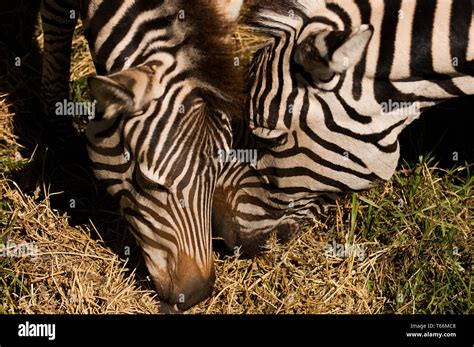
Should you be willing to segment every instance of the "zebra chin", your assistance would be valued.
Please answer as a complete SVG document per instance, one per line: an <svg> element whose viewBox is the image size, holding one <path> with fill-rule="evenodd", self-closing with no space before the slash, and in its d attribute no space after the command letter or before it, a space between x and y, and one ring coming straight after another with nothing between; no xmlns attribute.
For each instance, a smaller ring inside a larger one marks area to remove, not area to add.
<svg viewBox="0 0 474 347"><path fill-rule="evenodd" d="M282 221L274 221L274 224L270 226L267 225L263 228L247 228L243 225L239 224L234 218L220 216L216 217L216 221L213 225L213 229L223 240L228 250L244 259L253 257L267 249L267 243L272 235L276 235L277 240L281 243L286 243L296 236L300 230L300 225L296 220L289 216Z"/></svg>
<svg viewBox="0 0 474 347"><path fill-rule="evenodd" d="M267 244L271 236L275 235L277 239L280 243L285 243L297 236L300 230L300 218L292 214L286 214L284 210L278 211L270 219L268 215L265 218L251 217L245 214L239 213L239 208L228 203L222 198L222 191L217 190L214 196L212 216L212 229L215 234L222 238L227 249L242 258L250 258L255 256L266 249Z"/></svg>

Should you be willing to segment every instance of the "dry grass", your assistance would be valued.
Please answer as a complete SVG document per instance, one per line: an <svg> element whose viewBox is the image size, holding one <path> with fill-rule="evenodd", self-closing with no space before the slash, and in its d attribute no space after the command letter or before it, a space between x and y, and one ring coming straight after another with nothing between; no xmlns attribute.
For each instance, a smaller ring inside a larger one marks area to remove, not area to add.
<svg viewBox="0 0 474 347"><path fill-rule="evenodd" d="M6 313L146 313L157 312L159 302L153 299L154 291L141 289L134 274L125 270L126 262L105 246L101 240L92 238L91 234L99 233L91 224L76 228L68 226L67 216L51 209L48 199L39 199L39 191L31 196L24 195L14 181L3 179L2 184L2 200L6 202L4 235L12 243L19 245L26 244L35 250L35 258L30 256L14 259L6 271L14 274L22 285L14 287L3 303ZM375 296L368 292L366 283L370 279L372 263L384 253L379 252L361 262L354 258L345 259L325 256L326 235L320 232L324 224L317 223L303 235L287 245L272 244L271 251L250 260L242 260L215 253L216 270L218 277L214 296L190 311L190 313L351 313L363 312L376 313L382 310L385 298Z"/></svg>
<svg viewBox="0 0 474 347"><path fill-rule="evenodd" d="M14 274L23 285L9 295L4 303L4 311L11 313L97 313L151 313L156 311L157 307L153 292L138 289L134 273L126 274L126 263L102 244L102 242L92 239L90 234L96 232L92 225L76 228L68 226L67 216L51 209L48 199L38 199L39 191L32 196L24 195L14 181L3 179L2 184L2 201L7 202L6 215L7 222L4 236L8 236L9 245L28 245L31 255L15 259L6 271Z"/></svg>
<svg viewBox="0 0 474 347"><path fill-rule="evenodd" d="M433 164L422 161L418 165L401 170L393 180L385 186L362 195L355 194L330 208L327 215L307 223L304 233L284 246L272 241L268 251L253 259L244 260L218 253L214 254L217 278L213 296L192 309L188 313L379 313L468 312L472 310L471 294L472 282L472 180L468 167L446 172L436 169ZM140 261L123 255L123 247L131 247L133 254L138 251L111 209L100 225L89 219L73 227L65 210L56 210L51 201L68 193L52 189L51 180L45 180L45 170L23 170L35 161L46 167L46 154L23 150L16 135L23 132L13 122L18 107L28 103L18 95L13 103L0 93L1 174L0 179L0 243L26 244L37 252L36 257L0 258L0 312L9 313L157 313L159 303ZM71 91L76 101L88 98L84 80L94 72L83 37L76 36L74 42ZM238 53L245 60L260 42L259 38L240 30L236 37ZM363 248L363 257L326 254L327 244L356 244ZM74 183L94 190L92 179ZM19 187L24 179L30 183ZM20 153L30 153L25 159ZM0 90L11 90L11 85Z"/></svg>

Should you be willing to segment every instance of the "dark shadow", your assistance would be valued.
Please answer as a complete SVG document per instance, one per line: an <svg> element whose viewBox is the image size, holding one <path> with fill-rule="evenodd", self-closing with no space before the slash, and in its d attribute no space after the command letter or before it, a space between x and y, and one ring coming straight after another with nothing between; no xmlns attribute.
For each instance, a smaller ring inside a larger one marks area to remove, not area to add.
<svg viewBox="0 0 474 347"><path fill-rule="evenodd" d="M31 0L0 2L0 91L7 94L7 100L10 107L10 111L16 114L14 121L14 128L17 133L26 134L19 137L19 144L25 147L24 154L28 155L28 148L31 148L35 141L29 130L38 127L37 119L33 114L33 110L38 109L38 101L40 62L39 48L33 37L39 9L39 1Z"/></svg>
<svg viewBox="0 0 474 347"><path fill-rule="evenodd" d="M55 147L50 134L45 127L44 116L41 111L40 87L41 73L41 53L35 36L39 31L38 19L40 0L17 0L13 1L0 1L0 95L5 95L10 113L14 114L13 125L23 158L31 158L28 164L18 170L9 173L9 177L15 181L24 192L31 193L39 186L49 189L51 208L68 215L70 225L75 226L92 222L100 233L100 237L92 232L91 237L104 239L106 245L123 259L129 258L129 270L137 269L137 279L142 287L149 289L151 284L145 278L148 274L135 240L119 217L117 204L100 186L93 176L86 150L84 138L81 133L67 145L67 149ZM131 255L126 254L129 249Z"/></svg>
<svg viewBox="0 0 474 347"><path fill-rule="evenodd" d="M404 160L411 164L417 163L419 156L423 155L432 154L439 167L445 169L450 169L467 163L471 165L474 161L474 96L470 96L455 99L445 102L423 113L421 117L410 125L400 136L401 150L401 164Z"/></svg>

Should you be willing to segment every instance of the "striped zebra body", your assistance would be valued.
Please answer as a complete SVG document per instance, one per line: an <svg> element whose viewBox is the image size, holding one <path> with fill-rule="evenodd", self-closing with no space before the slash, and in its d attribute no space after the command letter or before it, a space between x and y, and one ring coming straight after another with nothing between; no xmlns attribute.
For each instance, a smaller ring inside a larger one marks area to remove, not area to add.
<svg viewBox="0 0 474 347"><path fill-rule="evenodd" d="M294 233L301 216L314 217L335 194L366 189L390 179L396 168L399 157L398 134L427 108L454 97L474 94L474 14L470 0L329 0L299 1L281 0L277 1L262 1L250 11L246 20L250 27L268 36L267 42L255 55L249 78L248 102L249 118L241 127L240 142L234 142L237 147L257 149L258 159L255 168L245 163L234 163L228 166L219 181L214 214L214 227L223 234L228 246L243 245L251 254L272 229L282 234Z"/></svg>
<svg viewBox="0 0 474 347"><path fill-rule="evenodd" d="M239 13L241 1L231 0L225 1L209 0L181 1L169 0L155 1L147 0L121 1L110 0L66 1L43 0L42 16L45 35L45 56L43 80L43 90L47 105L67 97L71 38L76 22L69 16L74 11L81 12L85 33L99 76L89 79L90 94L97 100L98 112L89 125L86 132L88 150L96 176L120 202L121 210L143 250L145 261L159 293L164 302L185 310L209 295L215 278L212 258L211 229L210 223L213 192L223 165L216 153L230 149L232 139L230 120L239 110L239 77L233 66L232 48L229 44L232 26Z"/></svg>

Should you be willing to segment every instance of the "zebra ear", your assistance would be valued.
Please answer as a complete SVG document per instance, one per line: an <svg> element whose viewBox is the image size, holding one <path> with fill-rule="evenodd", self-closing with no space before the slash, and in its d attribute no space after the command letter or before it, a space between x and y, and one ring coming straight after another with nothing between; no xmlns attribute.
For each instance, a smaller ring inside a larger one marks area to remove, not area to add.
<svg viewBox="0 0 474 347"><path fill-rule="evenodd" d="M361 60L373 34L373 27L370 25L362 25L358 30L350 31L325 31L309 37L297 46L295 53L295 61L307 71L318 79L327 79L336 73L342 74L354 66Z"/></svg>
<svg viewBox="0 0 474 347"><path fill-rule="evenodd" d="M124 111L132 111L134 95L132 91L121 81L114 76L109 77L103 76L90 77L88 81L90 94L93 98L97 100L97 106L98 110L106 114L113 114Z"/></svg>
<svg viewBox="0 0 474 347"><path fill-rule="evenodd" d="M362 25L357 31L352 33L342 44L341 46L334 51L329 65L332 70L338 73L342 73L354 66L361 60L373 34L373 27L368 25Z"/></svg>

